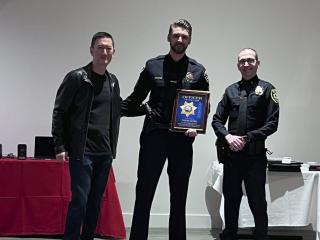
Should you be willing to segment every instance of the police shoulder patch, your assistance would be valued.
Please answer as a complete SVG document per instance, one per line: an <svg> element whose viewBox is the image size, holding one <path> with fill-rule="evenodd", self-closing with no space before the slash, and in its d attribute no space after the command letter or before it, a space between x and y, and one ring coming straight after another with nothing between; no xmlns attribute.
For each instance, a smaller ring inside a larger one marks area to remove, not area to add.
<svg viewBox="0 0 320 240"><path fill-rule="evenodd" d="M274 102L278 104L279 103L278 94L276 89L272 89L271 92L271 98Z"/></svg>

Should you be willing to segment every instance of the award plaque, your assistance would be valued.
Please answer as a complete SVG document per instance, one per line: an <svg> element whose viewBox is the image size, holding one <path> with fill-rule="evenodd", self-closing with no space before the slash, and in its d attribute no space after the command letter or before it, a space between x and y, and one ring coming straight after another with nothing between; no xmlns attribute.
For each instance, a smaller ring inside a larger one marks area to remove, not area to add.
<svg viewBox="0 0 320 240"><path fill-rule="evenodd" d="M195 129L199 133L206 133L206 126L209 107L209 97L210 93L208 91L186 90L181 89L176 91L177 93L172 114L171 125L171 130L176 131L184 131L188 129Z"/></svg>

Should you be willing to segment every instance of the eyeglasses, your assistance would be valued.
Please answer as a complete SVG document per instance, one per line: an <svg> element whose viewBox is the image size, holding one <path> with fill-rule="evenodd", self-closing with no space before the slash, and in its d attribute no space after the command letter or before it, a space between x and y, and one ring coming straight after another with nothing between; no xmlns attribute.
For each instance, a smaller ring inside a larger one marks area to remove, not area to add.
<svg viewBox="0 0 320 240"><path fill-rule="evenodd" d="M238 61L239 65L243 66L244 65L246 64L244 63L248 63L250 65L254 65L255 64L257 60L252 58L248 58L246 59L242 59Z"/></svg>

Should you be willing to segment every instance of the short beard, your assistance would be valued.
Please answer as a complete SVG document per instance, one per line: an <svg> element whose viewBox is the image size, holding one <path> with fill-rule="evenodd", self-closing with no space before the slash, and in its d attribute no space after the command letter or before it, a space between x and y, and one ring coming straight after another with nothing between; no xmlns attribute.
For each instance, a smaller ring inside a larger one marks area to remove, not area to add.
<svg viewBox="0 0 320 240"><path fill-rule="evenodd" d="M184 44L181 44L177 45L172 45L170 46L172 51L177 54L181 54L185 53L185 52L187 48L187 46L182 45Z"/></svg>

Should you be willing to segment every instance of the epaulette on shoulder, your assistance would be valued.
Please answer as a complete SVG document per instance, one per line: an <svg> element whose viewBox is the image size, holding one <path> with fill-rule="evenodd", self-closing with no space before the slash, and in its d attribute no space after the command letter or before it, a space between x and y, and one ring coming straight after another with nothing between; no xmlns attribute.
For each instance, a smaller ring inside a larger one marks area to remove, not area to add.
<svg viewBox="0 0 320 240"><path fill-rule="evenodd" d="M156 61L163 60L165 57L165 55L159 55L159 56L149 59L148 62Z"/></svg>
<svg viewBox="0 0 320 240"><path fill-rule="evenodd" d="M259 78L259 83L262 85L267 86L272 84L267 81L260 79Z"/></svg>
<svg viewBox="0 0 320 240"><path fill-rule="evenodd" d="M237 88L238 90L241 81L236 81L238 82L235 82L227 86L227 89Z"/></svg>
<svg viewBox="0 0 320 240"><path fill-rule="evenodd" d="M195 59L188 57L189 61L189 63L202 67L204 66L195 60Z"/></svg>

